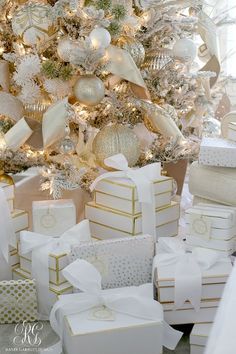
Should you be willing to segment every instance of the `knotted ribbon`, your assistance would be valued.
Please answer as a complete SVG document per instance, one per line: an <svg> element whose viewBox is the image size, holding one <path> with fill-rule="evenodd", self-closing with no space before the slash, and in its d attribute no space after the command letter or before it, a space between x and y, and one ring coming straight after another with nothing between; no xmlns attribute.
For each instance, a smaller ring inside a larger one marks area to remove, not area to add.
<svg viewBox="0 0 236 354"><path fill-rule="evenodd" d="M10 274L9 257L9 244L16 248L16 236L14 230L11 216L8 203L6 199L6 196L4 190L0 186L0 279L5 280L3 279L8 279Z"/></svg>
<svg viewBox="0 0 236 354"><path fill-rule="evenodd" d="M91 191L93 191L101 180L109 178L128 178L132 180L137 187L138 199L141 204L142 210L142 233L151 235L155 237L156 235L156 226L155 203L155 198L154 191L153 182L158 179L161 175L160 163L154 163L143 167L138 169L133 169L129 168L127 160L123 154L118 154L105 159L104 162L106 165L115 169L119 171L109 172L105 173L97 177L90 187Z"/></svg>
<svg viewBox="0 0 236 354"><path fill-rule="evenodd" d="M133 287L121 288L114 290L102 290L101 285L101 276L95 267L86 261L82 260L77 260L63 270L63 275L75 288L79 288L83 293L62 296L52 309L50 316L50 322L53 329L59 336L61 340L54 347L53 353L58 354L62 351L63 323L64 317L92 309L95 307L102 306L113 312L123 313L133 317L154 321L162 322L164 327L163 342L162 344L169 349L175 349L182 335L182 333L173 329L163 321L163 310L161 305L150 296L152 293L152 284L148 284L138 287Z"/></svg>
<svg viewBox="0 0 236 354"><path fill-rule="evenodd" d="M89 242L91 239L89 224L89 220L84 220L65 232L59 237L52 237L27 231L22 231L20 235L21 247L21 253L26 254L32 251L32 277L36 280L36 284L38 296L39 313L42 319L47 319L53 304L53 295L49 288L49 255L53 252L66 254L70 253L72 245L77 245L83 242Z"/></svg>
<svg viewBox="0 0 236 354"><path fill-rule="evenodd" d="M229 257L219 252L208 249L200 248L195 248L191 251L188 251L187 247L183 241L173 238L167 237L159 240L159 248L153 264L154 270L154 275L158 268L165 267L173 267L175 283L175 309L180 309L188 299L196 311L200 310L200 304L202 296L202 274L218 262L223 262L232 263Z"/></svg>

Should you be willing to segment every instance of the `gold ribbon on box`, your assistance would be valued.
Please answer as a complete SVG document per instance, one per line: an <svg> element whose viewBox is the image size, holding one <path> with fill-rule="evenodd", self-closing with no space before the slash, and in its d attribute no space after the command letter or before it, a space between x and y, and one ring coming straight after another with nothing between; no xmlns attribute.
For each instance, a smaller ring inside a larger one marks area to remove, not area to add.
<svg viewBox="0 0 236 354"><path fill-rule="evenodd" d="M156 273L158 268L164 267L173 266L175 295L175 308L180 309L188 299L196 311L199 311L202 294L202 273L210 268L219 262L231 263L230 257L219 252L208 249L195 247L192 251L188 251L186 244L181 240L169 237L164 238L160 238L158 245L159 248L153 262L154 274Z"/></svg>

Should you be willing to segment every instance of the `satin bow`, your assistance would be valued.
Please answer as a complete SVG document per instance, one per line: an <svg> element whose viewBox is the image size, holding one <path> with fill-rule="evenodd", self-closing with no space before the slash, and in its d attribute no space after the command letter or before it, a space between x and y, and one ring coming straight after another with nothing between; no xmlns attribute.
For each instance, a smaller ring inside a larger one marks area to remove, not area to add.
<svg viewBox="0 0 236 354"><path fill-rule="evenodd" d="M52 252L55 253L69 254L72 246L84 242L89 242L91 239L89 224L89 220L84 220L65 232L59 237L51 237L27 231L23 231L20 233L21 253L26 254L32 251L32 277L36 279L36 283L38 298L39 312L43 319L47 319L54 301L54 297L52 293L49 289L49 256Z"/></svg>
<svg viewBox="0 0 236 354"><path fill-rule="evenodd" d="M137 187L138 199L141 204L142 210L142 233L151 235L156 236L156 227L155 204L155 199L153 185L153 181L159 178L161 174L161 170L160 163L154 163L143 167L138 169L133 169L129 168L127 160L123 154L118 154L105 159L104 163L108 166L120 171L118 171L105 173L97 177L90 187L91 191L93 191L101 180L109 178L128 178L132 180Z"/></svg>
<svg viewBox="0 0 236 354"><path fill-rule="evenodd" d="M60 353L62 349L63 327L63 323L64 317L91 309L98 306L104 306L113 312L117 312L127 314L131 316L154 321L162 322L164 327L163 341L163 345L170 349L174 349L182 336L182 333L173 329L167 324L163 322L163 307L149 295L152 294L152 284L147 284L137 287L130 287L113 290L101 290L101 276L95 267L86 261L82 260L77 260L62 270L65 278L75 287L83 291L83 293L62 296L52 309L50 316L50 322L53 329L59 336L61 340L54 348L53 353Z"/></svg>
<svg viewBox="0 0 236 354"><path fill-rule="evenodd" d="M210 268L218 262L223 262L232 263L229 257L219 252L203 248L195 248L191 251L188 251L187 247L183 241L173 238L167 237L159 240L159 248L154 259L154 274L158 268L172 266L174 270L175 288L175 308L178 309L182 307L187 299L191 303L197 312L200 308L200 304L202 296L202 273Z"/></svg>

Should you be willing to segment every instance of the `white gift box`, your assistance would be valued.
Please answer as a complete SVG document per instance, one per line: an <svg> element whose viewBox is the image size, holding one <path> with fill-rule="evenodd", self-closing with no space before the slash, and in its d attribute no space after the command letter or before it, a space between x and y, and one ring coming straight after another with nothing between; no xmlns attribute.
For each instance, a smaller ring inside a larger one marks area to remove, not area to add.
<svg viewBox="0 0 236 354"><path fill-rule="evenodd" d="M204 354L204 352L207 342L212 326L212 323L198 323L200 324L195 324L191 332L190 337L190 354Z"/></svg>
<svg viewBox="0 0 236 354"><path fill-rule="evenodd" d="M11 216L12 216L13 226L15 233L17 233L28 228L28 214L26 211L20 210L15 209L12 213Z"/></svg>
<svg viewBox="0 0 236 354"><path fill-rule="evenodd" d="M186 236L186 241L189 246L194 247L200 247L207 248L212 250L219 251L228 255L230 255L234 252L235 248L235 237L230 240L225 240L227 241L214 239L206 240L198 237L192 236Z"/></svg>
<svg viewBox="0 0 236 354"><path fill-rule="evenodd" d="M163 332L163 323L151 320L147 320L121 313L115 312L113 320L102 320L91 319L96 310L94 309L85 311L64 317L63 330L63 339L64 349L66 354L74 354L78 353L78 347L82 354L89 354L93 353L100 354L124 354L129 353L142 354L146 353L151 354L162 354ZM88 294L72 294L65 297L71 296L71 300L74 301L74 296L78 297L78 305L81 298L81 302ZM117 294L117 289L104 290L104 294ZM126 292L127 288L120 288L118 293ZM64 296L61 296L62 301Z"/></svg>
<svg viewBox="0 0 236 354"><path fill-rule="evenodd" d="M213 322L219 305L219 301L205 301L201 302L201 307L199 311L194 310L188 302L183 309L176 310L173 303L167 304L163 304L164 314L164 318L167 323L171 325L177 325L195 323Z"/></svg>
<svg viewBox="0 0 236 354"><path fill-rule="evenodd" d="M60 285L50 284L50 292L54 295L53 297L53 301L56 302L58 298L59 295L66 294L70 294L73 292L73 288L69 282L66 282ZM19 267L13 269L13 280L26 279L31 279L31 278L30 274L24 271Z"/></svg>
<svg viewBox="0 0 236 354"><path fill-rule="evenodd" d="M199 157L199 163L205 165L213 166L230 167L236 167L236 143L225 139L219 138L204 137L201 143Z"/></svg>
<svg viewBox="0 0 236 354"><path fill-rule="evenodd" d="M3 189L4 192L9 206L10 212L12 212L14 208L14 185L10 185L6 183L0 183L0 188L4 188Z"/></svg>
<svg viewBox="0 0 236 354"><path fill-rule="evenodd" d="M109 227L95 222L90 222L90 227L92 236L97 239L103 240L119 238L126 237L130 237L130 234L126 232L112 228ZM176 220L169 223L156 227L156 233L157 237L169 237L176 236L178 233L178 221L180 220Z"/></svg>
<svg viewBox="0 0 236 354"><path fill-rule="evenodd" d="M102 277L102 285L103 289L124 287L131 286L138 286L152 281L152 267L155 250L153 237L149 235L141 235L141 236L117 239L106 240L94 243L92 242L86 245L74 246L73 245L71 253L68 257L70 262L71 263L78 259L82 259L94 265L94 266L100 273Z"/></svg>
<svg viewBox="0 0 236 354"><path fill-rule="evenodd" d="M109 227L116 230L125 232L131 235L137 235L142 233L142 215L138 214L134 216L124 213L112 210L108 208L102 207L95 204L95 202L88 202L85 207L85 217L91 221L98 224ZM175 202L171 202L171 206L164 207L156 210L156 227L161 226L176 220L179 218L180 211L179 204Z"/></svg>
<svg viewBox="0 0 236 354"><path fill-rule="evenodd" d="M133 215L141 213L141 205L138 201L137 189L133 181L127 178L108 178L102 180L97 183L95 190L95 200L96 204L119 211ZM161 176L157 181L153 181L153 186L155 197L155 207L160 208L169 205L171 201L171 197L173 186L173 179L165 176Z"/></svg>
<svg viewBox="0 0 236 354"><path fill-rule="evenodd" d="M37 201L33 202L32 208L33 216L33 232L39 233L50 236L59 236L76 224L76 210L75 205L72 200L68 199L69 200L53 200Z"/></svg>
<svg viewBox="0 0 236 354"><path fill-rule="evenodd" d="M228 130L227 137L228 139L233 141L236 142L236 123L234 122L230 122L228 125Z"/></svg>
<svg viewBox="0 0 236 354"><path fill-rule="evenodd" d="M201 165L196 162L193 162L190 168L189 179L189 190L192 195L230 206L236 206L236 169L233 168L215 167Z"/></svg>

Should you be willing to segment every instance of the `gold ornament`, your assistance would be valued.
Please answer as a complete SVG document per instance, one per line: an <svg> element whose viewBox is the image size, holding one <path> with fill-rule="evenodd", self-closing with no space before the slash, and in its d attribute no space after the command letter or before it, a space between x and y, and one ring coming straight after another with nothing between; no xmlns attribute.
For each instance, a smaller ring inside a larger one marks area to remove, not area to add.
<svg viewBox="0 0 236 354"><path fill-rule="evenodd" d="M140 144L138 138L135 133L131 129L126 126L115 124L116 125L107 126L102 129L96 136L93 142L93 152L95 155L98 163L104 168L109 169L104 164L104 159L105 159L116 154L121 153L125 156L128 162L129 166L134 166L138 159L140 155Z"/></svg>
<svg viewBox="0 0 236 354"><path fill-rule="evenodd" d="M25 104L24 107L24 117L31 118L41 122L44 114L52 103L49 97L45 96L39 101L33 104Z"/></svg>
<svg viewBox="0 0 236 354"><path fill-rule="evenodd" d="M55 32L55 28L53 28L53 23L50 12L51 8L50 5L34 2L36 3L29 3L21 7L14 15L12 19L12 26L13 32L17 35L22 37L25 44L32 46L39 42L45 42Z"/></svg>
<svg viewBox="0 0 236 354"><path fill-rule="evenodd" d="M101 102L105 95L105 87L103 81L96 76L94 75L83 75L78 78L73 89L74 94L78 101L78 102L87 106L95 106Z"/></svg>
<svg viewBox="0 0 236 354"><path fill-rule="evenodd" d="M118 39L117 44L117 46L125 50L130 54L137 66L142 66L140 65L144 62L145 56L145 50L141 42L134 38L129 36L122 36Z"/></svg>
<svg viewBox="0 0 236 354"><path fill-rule="evenodd" d="M169 52L164 52L150 51L146 56L145 61L141 67L150 71L159 71L165 68L168 64L172 62L173 60L169 54L167 53Z"/></svg>
<svg viewBox="0 0 236 354"><path fill-rule="evenodd" d="M13 178L5 173L4 170L1 170L1 165L0 168L0 183L5 183L9 185L14 185L14 183Z"/></svg>

